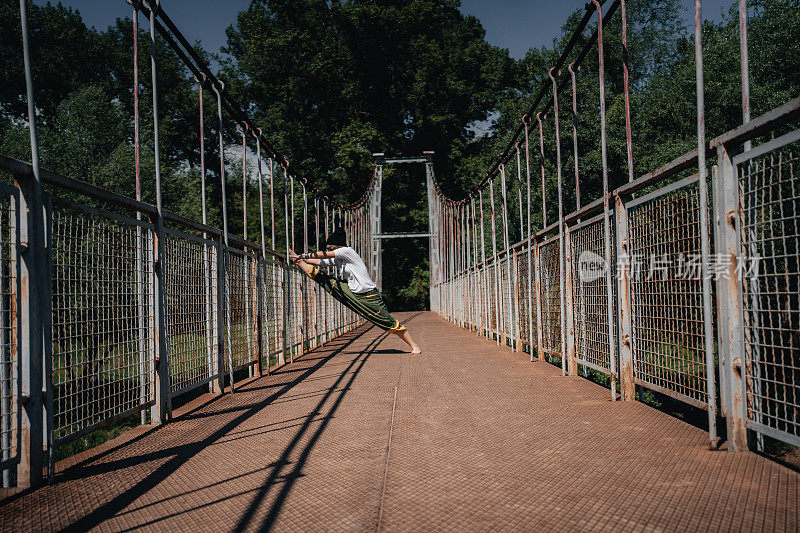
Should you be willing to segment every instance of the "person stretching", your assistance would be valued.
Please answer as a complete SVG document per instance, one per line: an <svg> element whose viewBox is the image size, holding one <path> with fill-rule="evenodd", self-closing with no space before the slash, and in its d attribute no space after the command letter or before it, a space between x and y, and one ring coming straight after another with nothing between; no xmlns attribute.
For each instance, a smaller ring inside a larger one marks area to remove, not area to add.
<svg viewBox="0 0 800 533"><path fill-rule="evenodd" d="M421 354L420 347L415 343L406 327L390 314L362 259L354 249L346 245L346 235L343 227L337 227L325 242L326 250L300 255L290 249L289 258L326 291L348 308L382 329L398 336L411 347L411 354ZM336 266L340 273L338 278L320 271L319 266Z"/></svg>

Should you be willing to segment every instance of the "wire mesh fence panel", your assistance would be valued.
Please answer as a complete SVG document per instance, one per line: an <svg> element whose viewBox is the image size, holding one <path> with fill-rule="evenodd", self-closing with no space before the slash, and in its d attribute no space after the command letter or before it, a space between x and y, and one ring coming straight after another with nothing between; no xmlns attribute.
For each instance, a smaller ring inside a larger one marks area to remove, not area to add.
<svg viewBox="0 0 800 533"><path fill-rule="evenodd" d="M289 354L288 347L291 343L291 335L290 330L292 326L291 321L291 310L295 304L290 300L293 295L288 292L290 284L289 271L289 266L282 262L277 264L277 277L278 275L281 291L281 297L279 301L279 307L281 320L279 321L281 326L279 331L281 347L281 351L285 361L289 361Z"/></svg>
<svg viewBox="0 0 800 533"><path fill-rule="evenodd" d="M102 423L141 408L152 401L153 307L153 249L152 226L123 217L57 202L51 212L52 361L54 394L54 437L57 443L79 435Z"/></svg>
<svg viewBox="0 0 800 533"><path fill-rule="evenodd" d="M255 256L250 252L245 252L237 250L230 250L228 254L227 276L228 278L227 295L230 312L230 322L226 329L226 339L225 350L230 345L231 355L234 369L241 368L257 361L257 348L256 325L253 320L253 310L256 306L252 288L255 281Z"/></svg>
<svg viewBox="0 0 800 533"><path fill-rule="evenodd" d="M457 305L457 297L455 293L456 289L456 280L452 280L447 284L448 292L447 290L448 300L448 318L452 321L456 320L455 306Z"/></svg>
<svg viewBox="0 0 800 533"><path fill-rule="evenodd" d="M297 268L292 268L289 273L290 277L292 301L291 306L291 320L290 341L289 346L296 356L302 352L302 347L304 331L304 308L303 275Z"/></svg>
<svg viewBox="0 0 800 533"><path fill-rule="evenodd" d="M535 345L537 341L536 336L536 316L534 279L532 272L535 266L531 257L530 248L523 248L517 255L517 271L516 296L518 300L518 308L517 321L519 329L518 335L522 341L530 347ZM531 270L529 273L528 264L531 260ZM533 341L531 341L531 332L533 332ZM530 300L528 296L529 289L531 296Z"/></svg>
<svg viewBox="0 0 800 533"><path fill-rule="evenodd" d="M315 346L314 331L314 287L316 284L307 275L300 273L303 298L303 340L306 350L310 350ZM348 320L349 323L349 315Z"/></svg>
<svg viewBox="0 0 800 533"><path fill-rule="evenodd" d="M741 268L745 358L747 423L749 427L795 445L800 445L800 158L796 131L749 155L738 166L739 197L742 219L740 234L742 261L738 262Z"/></svg>
<svg viewBox="0 0 800 533"><path fill-rule="evenodd" d="M281 303L283 299L282 286L282 272L279 264L270 260L265 260L263 270L262 293L263 315L262 343L266 353L262 364L266 367L270 359L276 358L282 347L281 333L282 329L282 307Z"/></svg>
<svg viewBox="0 0 800 533"><path fill-rule="evenodd" d="M497 288L496 265L493 260L487 267L486 278L488 286L487 302L488 308L488 313L490 329L490 335L494 335L499 331L498 298Z"/></svg>
<svg viewBox="0 0 800 533"><path fill-rule="evenodd" d="M544 352L560 356L561 352L560 292L559 259L559 247L558 236L539 244L539 261L541 293L542 348Z"/></svg>
<svg viewBox="0 0 800 533"><path fill-rule="evenodd" d="M479 273L477 269L474 268L469 271L467 300L469 305L469 314L468 319L470 328L473 329L477 328L479 321L478 317L479 309L479 300L480 282Z"/></svg>
<svg viewBox="0 0 800 533"><path fill-rule="evenodd" d="M707 389L705 359L702 280L701 271L699 186L696 178L690 178L631 202L628 207L631 265L630 287L631 315L631 340L635 382L680 399L701 408L707 408Z"/></svg>
<svg viewBox="0 0 800 533"><path fill-rule="evenodd" d="M512 323L514 307L514 300L515 294L512 280L511 265L509 264L510 258L507 256L499 262L500 274L500 294L501 332L505 338L511 340L514 336L514 328Z"/></svg>
<svg viewBox="0 0 800 533"><path fill-rule="evenodd" d="M319 286L309 278L305 278L307 303L306 307L307 319L307 336L309 349L315 349L319 344L318 335L319 331L317 323L318 315L318 300L319 296L318 292Z"/></svg>
<svg viewBox="0 0 800 533"><path fill-rule="evenodd" d="M337 303L333 297L326 293L325 296L325 310L327 325L327 334L328 338L333 338L337 333Z"/></svg>
<svg viewBox="0 0 800 533"><path fill-rule="evenodd" d="M326 339L330 339L333 335L333 306L334 302L332 297L326 292L323 297L322 311L323 313L323 328L325 333Z"/></svg>
<svg viewBox="0 0 800 533"><path fill-rule="evenodd" d="M458 321L461 326L466 326L466 315L467 311L466 292L466 284L468 279L467 272L463 272L458 276L457 289L458 306L457 304Z"/></svg>
<svg viewBox="0 0 800 533"><path fill-rule="evenodd" d="M18 290L16 273L17 221L16 196L12 190L6 191L4 186L0 193L0 448L2 456L0 464L7 465L14 463L19 459L18 420L19 370L17 354L17 328Z"/></svg>
<svg viewBox="0 0 800 533"><path fill-rule="evenodd" d="M216 248L213 242L167 229L165 233L164 253L165 289L165 320L167 331L169 360L170 392L176 394L205 383L216 376L217 346L216 340L217 324L216 318L217 298L212 281L217 277Z"/></svg>
<svg viewBox="0 0 800 533"><path fill-rule="evenodd" d="M477 270L477 290L474 297L478 299L478 324L481 335L487 335L490 328L489 323L489 307L487 300L489 289L489 282L487 273L488 269L486 264L482 263Z"/></svg>
<svg viewBox="0 0 800 533"><path fill-rule="evenodd" d="M601 215L570 229L571 278L574 321L575 357L577 362L598 371L609 373L611 368L610 361L611 348L609 342L608 295L605 271L605 238L604 217ZM612 331L617 332L616 307L617 282L614 270L616 263L612 245L612 254L608 264L612 269ZM613 224L611 224L611 242L614 242ZM613 220L613 212L609 219Z"/></svg>
<svg viewBox="0 0 800 533"><path fill-rule="evenodd" d="M325 342L325 302L328 295L321 287L314 283L312 286L314 290L314 324L313 322L314 333L317 339L317 344L320 345Z"/></svg>

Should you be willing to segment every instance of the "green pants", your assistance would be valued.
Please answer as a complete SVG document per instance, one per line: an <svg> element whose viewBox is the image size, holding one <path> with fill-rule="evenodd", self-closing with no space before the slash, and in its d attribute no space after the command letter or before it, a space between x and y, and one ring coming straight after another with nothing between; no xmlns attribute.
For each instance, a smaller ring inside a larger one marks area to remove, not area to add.
<svg viewBox="0 0 800 533"><path fill-rule="evenodd" d="M397 319L390 315L380 293L375 289L362 293L353 293L349 288L347 282L327 274L314 267L310 277L337 300L345 306L375 325L386 331L397 334L401 334L406 331L406 327L400 324Z"/></svg>

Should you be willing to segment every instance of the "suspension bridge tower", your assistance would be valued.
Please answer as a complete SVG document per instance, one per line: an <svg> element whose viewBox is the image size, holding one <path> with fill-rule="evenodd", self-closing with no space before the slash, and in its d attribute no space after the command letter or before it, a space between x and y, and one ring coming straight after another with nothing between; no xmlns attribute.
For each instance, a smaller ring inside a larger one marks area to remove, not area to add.
<svg viewBox="0 0 800 533"><path fill-rule="evenodd" d="M424 164L426 172L426 182L429 218L431 220L430 213L433 190L433 151L424 151L420 157L386 157L384 153L374 153L375 163L375 174L376 178L374 192L371 197L369 212L372 231L371 256L371 274L377 285L378 290L382 291L382 261L381 256L383 239L408 238L426 238L431 239L433 234L430 227L430 221L428 232L405 232L383 233L382 228L382 192L383 172L384 166L399 164ZM429 243L430 254L435 250L434 243Z"/></svg>

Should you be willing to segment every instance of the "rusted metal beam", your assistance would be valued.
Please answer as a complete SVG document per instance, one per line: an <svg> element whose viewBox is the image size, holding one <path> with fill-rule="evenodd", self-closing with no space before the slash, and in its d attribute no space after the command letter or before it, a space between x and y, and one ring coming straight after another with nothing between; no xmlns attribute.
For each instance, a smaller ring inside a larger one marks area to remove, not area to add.
<svg viewBox="0 0 800 533"><path fill-rule="evenodd" d="M718 245L718 249L725 257L729 267L723 282L717 286L725 291L721 301L722 307L718 310L724 333L723 342L720 350L722 363L720 371L726 373L729 399L726 415L728 451L744 451L748 449L747 441L744 369L744 361L743 326L741 284L739 261L741 257L740 229L741 221L738 180L732 157L724 143L717 146L718 176L720 182L716 190L722 194L718 206L722 209L719 215L725 222L720 224L719 231L721 241Z"/></svg>
<svg viewBox="0 0 800 533"><path fill-rule="evenodd" d="M620 346L620 362L619 377L621 384L621 400L630 401L635 399L635 390L633 370L632 324L631 309L631 271L630 240L627 209L624 200L617 195L615 208L618 269L618 294ZM609 322L613 322L613 315L609 315ZM611 268L607 263L606 268ZM612 383L614 378L612 371Z"/></svg>

